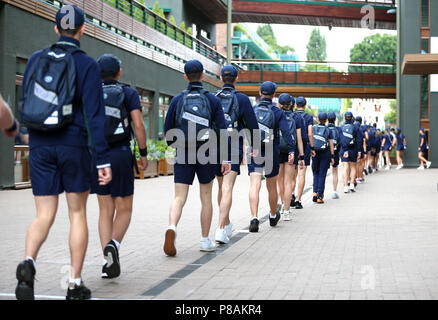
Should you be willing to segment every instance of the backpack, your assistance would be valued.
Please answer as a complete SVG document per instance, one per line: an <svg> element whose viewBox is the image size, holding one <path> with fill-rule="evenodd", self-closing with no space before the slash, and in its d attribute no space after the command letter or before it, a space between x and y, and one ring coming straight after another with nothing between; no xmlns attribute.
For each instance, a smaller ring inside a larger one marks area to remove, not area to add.
<svg viewBox="0 0 438 320"><path fill-rule="evenodd" d="M131 132L130 127L130 118L125 105L125 95L122 84L118 84L103 85L103 93L105 105L105 135L106 139L109 144L125 140L129 140Z"/></svg>
<svg viewBox="0 0 438 320"><path fill-rule="evenodd" d="M329 141L329 130L327 126L318 124L313 126L314 147L315 152L316 151L324 151L328 149Z"/></svg>
<svg viewBox="0 0 438 320"><path fill-rule="evenodd" d="M354 145L355 141L353 134L354 130L354 128L353 124L347 123L345 124L343 124L341 128L343 136L344 136L347 146L351 147Z"/></svg>
<svg viewBox="0 0 438 320"><path fill-rule="evenodd" d="M294 116L292 111L284 111L285 116L288 123L288 130L290 133L295 143L296 143L297 139L296 127L296 123L294 119ZM282 135L282 133L280 130L280 144L279 149L280 147L280 152L287 153L289 153L290 150L290 146L288 145L286 137Z"/></svg>
<svg viewBox="0 0 438 320"><path fill-rule="evenodd" d="M73 104L75 99L76 87L76 68L73 54L81 51L77 46L66 42L58 42L45 49L41 53L27 71L28 76L23 84L23 98L20 102L19 108L20 116L20 120L23 125L29 128L42 131L56 130L64 127L73 122L74 115L73 110Z"/></svg>
<svg viewBox="0 0 438 320"><path fill-rule="evenodd" d="M330 126L328 127L332 132L334 148L334 151L337 151L340 144L340 137L339 132L335 126Z"/></svg>
<svg viewBox="0 0 438 320"><path fill-rule="evenodd" d="M376 130L373 128L372 127L369 131L369 144L370 146L374 146L374 145L376 141Z"/></svg>
<svg viewBox="0 0 438 320"><path fill-rule="evenodd" d="M193 90L184 90L182 98L179 101L176 113L176 128L177 128L183 131L186 139L186 144L199 142L208 140L210 134L206 133L198 140L198 135L203 130L212 128L212 113L210 103L206 95L207 91L202 88L198 88L199 90L191 89ZM189 136L189 126L194 126L196 135L194 136Z"/></svg>
<svg viewBox="0 0 438 320"><path fill-rule="evenodd" d="M262 143L269 143L274 140L274 136L273 132L275 125L275 116L271 106L265 103L261 103L254 106L254 111L256 118L258 122L260 133Z"/></svg>
<svg viewBox="0 0 438 320"><path fill-rule="evenodd" d="M222 110L223 108L224 115L228 128L237 128L238 124L239 114L239 105L235 89L231 88L224 88L216 92L216 96L218 97L221 102Z"/></svg>

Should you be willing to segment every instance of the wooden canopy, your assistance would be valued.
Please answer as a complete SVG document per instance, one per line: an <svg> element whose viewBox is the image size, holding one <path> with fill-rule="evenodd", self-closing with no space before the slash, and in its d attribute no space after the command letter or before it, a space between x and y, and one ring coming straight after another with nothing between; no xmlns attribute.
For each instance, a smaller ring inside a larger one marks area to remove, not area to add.
<svg viewBox="0 0 438 320"><path fill-rule="evenodd" d="M408 75L436 74L438 74L438 54L406 54L403 62L402 69L402 73Z"/></svg>

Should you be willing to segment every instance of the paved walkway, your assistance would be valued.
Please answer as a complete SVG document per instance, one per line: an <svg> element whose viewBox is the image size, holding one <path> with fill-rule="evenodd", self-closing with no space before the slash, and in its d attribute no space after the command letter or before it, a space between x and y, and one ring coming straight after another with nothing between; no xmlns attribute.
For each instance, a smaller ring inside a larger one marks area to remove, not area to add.
<svg viewBox="0 0 438 320"><path fill-rule="evenodd" d="M367 183L360 185L357 194L342 195L340 200L327 199L323 206L311 203L311 192L306 193L303 210L298 210L295 218L288 222L282 221L273 229L265 218L258 234L248 234L249 216L248 194L249 181L245 168L237 181L231 215L235 230L230 244L222 247L215 254L199 252L200 239L198 184L192 188L178 230L177 257L166 257L162 250L165 229L168 223L168 208L173 195L172 176L137 181L133 220L120 250L122 274L117 280L100 280L102 257L97 229L98 209L96 197L91 195L88 206L89 244L82 277L95 298L114 299L438 299L438 223L437 194L438 170L419 171L406 169L400 171L380 172L367 177ZM17 263L23 259L25 232L34 216L34 206L31 190L0 191L0 248L2 255L0 262L0 299L14 299L15 271ZM37 262L37 280L34 291L38 299L55 299L65 297L69 261L68 236L69 225L65 197L61 195L58 215L47 241L41 250ZM262 186L260 219L268 213L266 188ZM213 237L217 222L218 210L215 203L211 237ZM330 176L326 185L332 185Z"/></svg>

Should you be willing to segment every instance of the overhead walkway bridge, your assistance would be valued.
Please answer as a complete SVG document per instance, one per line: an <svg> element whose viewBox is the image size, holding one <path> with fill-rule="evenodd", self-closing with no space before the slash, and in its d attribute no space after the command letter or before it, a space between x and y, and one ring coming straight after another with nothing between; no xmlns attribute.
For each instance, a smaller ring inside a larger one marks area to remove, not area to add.
<svg viewBox="0 0 438 320"><path fill-rule="evenodd" d="M239 76L237 89L249 95L257 95L262 81L273 81L279 85L277 93L287 92L297 96L316 97L361 98L385 98L396 99L396 63L390 63L340 62L316 62L277 60L244 60L233 60L234 64L240 66Z"/></svg>

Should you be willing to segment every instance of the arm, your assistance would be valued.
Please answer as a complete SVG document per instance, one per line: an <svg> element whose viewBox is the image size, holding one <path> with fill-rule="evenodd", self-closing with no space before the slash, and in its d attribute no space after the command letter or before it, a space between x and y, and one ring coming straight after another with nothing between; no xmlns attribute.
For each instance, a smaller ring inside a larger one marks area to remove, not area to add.
<svg viewBox="0 0 438 320"><path fill-rule="evenodd" d="M142 164L140 169L145 171L148 165L147 156L146 133L145 127L143 121L142 114L141 110L135 109L130 112L130 114L134 128L135 136L137 140L140 151L141 156L140 159Z"/></svg>
<svg viewBox="0 0 438 320"><path fill-rule="evenodd" d="M15 137L17 134L19 129L19 125L17 121L15 119L10 108L7 103L3 100L3 98L0 93L0 128L2 129L3 133L9 137Z"/></svg>
<svg viewBox="0 0 438 320"><path fill-rule="evenodd" d="M254 131L259 129L257 120L253 110L253 108L249 99L247 96L241 95L241 97L243 98L239 99L240 114L244 127L250 130L251 133L249 142L251 147L254 143L253 139Z"/></svg>

